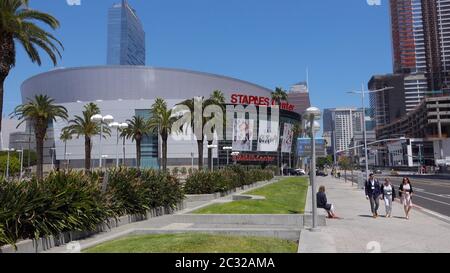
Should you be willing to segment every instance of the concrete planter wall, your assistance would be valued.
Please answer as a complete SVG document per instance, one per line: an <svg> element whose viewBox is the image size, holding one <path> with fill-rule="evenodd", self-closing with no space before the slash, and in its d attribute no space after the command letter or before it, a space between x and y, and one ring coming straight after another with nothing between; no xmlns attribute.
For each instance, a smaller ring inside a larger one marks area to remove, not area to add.
<svg viewBox="0 0 450 273"><path fill-rule="evenodd" d="M272 180L270 181L262 181L240 187L227 191L218 193L210 194L208 194L186 195L186 197L185 201L189 202L210 201L236 193L238 191L250 189L258 187L267 184L267 183L276 181L277 180Z"/></svg>
<svg viewBox="0 0 450 273"><path fill-rule="evenodd" d="M73 241L84 239L98 233L108 231L109 229L118 227L132 223L143 221L148 219L162 216L172 214L177 211L185 208L186 203L184 202L179 203L175 209L160 207L149 210L146 215L128 215L120 217L117 219L111 218L106 223L98 225L96 231L75 231L62 233L56 236L49 236L36 239L30 239L17 242L17 249L16 251L12 245L7 245L0 248L0 253L37 253L45 251L55 247L67 244Z"/></svg>

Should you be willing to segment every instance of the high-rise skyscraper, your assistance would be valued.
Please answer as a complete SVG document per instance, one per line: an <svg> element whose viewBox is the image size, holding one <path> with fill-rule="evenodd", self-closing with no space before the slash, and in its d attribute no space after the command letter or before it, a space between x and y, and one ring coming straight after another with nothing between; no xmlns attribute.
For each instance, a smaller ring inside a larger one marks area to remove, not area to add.
<svg viewBox="0 0 450 273"><path fill-rule="evenodd" d="M426 96L438 91L446 93L450 90L450 0L390 0L394 73L410 74L414 74L413 78L405 79L405 86L409 85L410 87L407 93L406 99L414 97L422 99ZM414 104L413 108L418 105L410 99L410 104ZM407 107L409 112L412 107Z"/></svg>
<svg viewBox="0 0 450 273"><path fill-rule="evenodd" d="M137 15L136 11L130 6L127 0L122 0L122 2L113 5L108 12L108 29L107 62L108 65L145 65L146 54L145 53L145 33L141 22Z"/></svg>
<svg viewBox="0 0 450 273"><path fill-rule="evenodd" d="M299 113L301 115L303 114L305 110L311 106L310 101L308 86L306 82L301 82L296 84L291 87L289 92L288 93L288 102L293 105L295 106L295 112Z"/></svg>

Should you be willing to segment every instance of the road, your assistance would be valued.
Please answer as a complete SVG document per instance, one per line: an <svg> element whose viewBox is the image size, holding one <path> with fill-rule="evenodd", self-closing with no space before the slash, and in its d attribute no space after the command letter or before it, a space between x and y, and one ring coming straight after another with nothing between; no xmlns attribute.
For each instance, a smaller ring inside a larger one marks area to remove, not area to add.
<svg viewBox="0 0 450 273"><path fill-rule="evenodd" d="M442 176L430 176L408 175L414 190L413 200L413 204L449 217L450 217L450 177ZM376 178L383 183L385 178L389 178L393 185L398 189L403 178L399 176L392 176L385 174L381 175L376 175ZM347 173L349 181L352 177ZM360 173L355 173L355 178Z"/></svg>
<svg viewBox="0 0 450 273"><path fill-rule="evenodd" d="M450 176L449 178L413 176L409 176L414 192L413 199L413 203L424 208L450 217ZM379 175L378 178L380 182L384 181L384 178L388 177L398 190L402 180L402 177L387 176Z"/></svg>

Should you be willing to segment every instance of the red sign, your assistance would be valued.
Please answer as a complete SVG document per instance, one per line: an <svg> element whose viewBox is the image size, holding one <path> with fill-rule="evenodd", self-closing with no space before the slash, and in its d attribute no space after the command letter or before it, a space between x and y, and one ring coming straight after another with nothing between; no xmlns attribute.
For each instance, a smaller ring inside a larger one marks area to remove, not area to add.
<svg viewBox="0 0 450 273"><path fill-rule="evenodd" d="M239 155L235 156L232 158L236 161L241 162L271 162L275 161L275 157L273 156L258 155L246 154Z"/></svg>
<svg viewBox="0 0 450 273"><path fill-rule="evenodd" d="M232 104L253 105L262 106L266 106L268 107L272 105L273 106L277 104L277 102L268 97L252 96L240 94L232 94L231 97L231 102ZM283 110L294 111L295 107L295 106L286 102L282 102L279 108Z"/></svg>

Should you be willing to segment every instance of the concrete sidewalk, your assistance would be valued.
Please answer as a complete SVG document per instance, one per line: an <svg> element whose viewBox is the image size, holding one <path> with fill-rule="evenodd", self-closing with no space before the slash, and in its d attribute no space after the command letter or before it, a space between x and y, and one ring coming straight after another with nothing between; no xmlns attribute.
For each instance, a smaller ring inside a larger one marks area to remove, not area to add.
<svg viewBox="0 0 450 273"><path fill-rule="evenodd" d="M325 185L328 202L335 205L338 216L342 218L338 220L328 218L326 227L321 227L319 232L303 231L300 238L299 253L317 253L324 252L353 253L380 252L392 253L441 252L450 252L450 224L437 218L421 212L419 209L413 209L410 216L410 220L405 220L403 206L398 202L394 203L392 218L380 217L376 219L371 218L370 204L365 198L364 192L350 182L344 183L343 179L339 180L331 177L317 177L317 188L321 185ZM311 195L309 191L305 213L311 213ZM384 202L380 202L379 215L385 215ZM318 211L323 214L323 209Z"/></svg>

